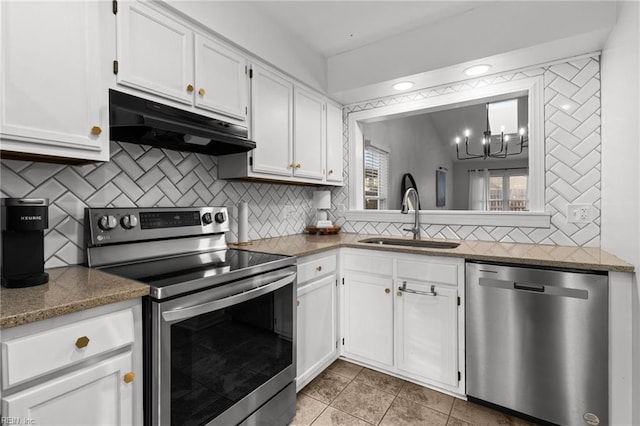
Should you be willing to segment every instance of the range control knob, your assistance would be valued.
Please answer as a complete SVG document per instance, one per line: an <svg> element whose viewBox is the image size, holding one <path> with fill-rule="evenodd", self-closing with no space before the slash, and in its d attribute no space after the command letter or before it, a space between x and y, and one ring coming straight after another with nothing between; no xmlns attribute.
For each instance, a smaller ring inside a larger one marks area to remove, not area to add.
<svg viewBox="0 0 640 426"><path fill-rule="evenodd" d="M106 216L106 215L99 218L98 224L99 228L105 231L108 231L115 228L118 224L117 219L113 216L110 215Z"/></svg>
<svg viewBox="0 0 640 426"><path fill-rule="evenodd" d="M212 223L213 221L213 219L211 213L205 213L204 215L203 213L202 220L204 225L208 225Z"/></svg>
<svg viewBox="0 0 640 426"><path fill-rule="evenodd" d="M215 221L220 224L225 222L226 218L224 212L219 212L215 214Z"/></svg>
<svg viewBox="0 0 640 426"><path fill-rule="evenodd" d="M131 229L137 226L138 224L138 217L132 214L126 214L128 215L124 215L121 219L121 224L123 228L127 229Z"/></svg>

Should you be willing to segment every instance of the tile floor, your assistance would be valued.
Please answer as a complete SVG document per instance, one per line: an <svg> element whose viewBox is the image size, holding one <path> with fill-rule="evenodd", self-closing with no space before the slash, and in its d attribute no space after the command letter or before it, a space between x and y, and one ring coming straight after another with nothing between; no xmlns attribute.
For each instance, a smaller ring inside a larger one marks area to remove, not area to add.
<svg viewBox="0 0 640 426"><path fill-rule="evenodd" d="M296 415L291 426L313 425L318 426L341 425L365 426L372 425L390 426L421 425L438 426L531 425L531 423L479 405L467 402L415 384L366 368L341 360L337 360L298 393Z"/></svg>

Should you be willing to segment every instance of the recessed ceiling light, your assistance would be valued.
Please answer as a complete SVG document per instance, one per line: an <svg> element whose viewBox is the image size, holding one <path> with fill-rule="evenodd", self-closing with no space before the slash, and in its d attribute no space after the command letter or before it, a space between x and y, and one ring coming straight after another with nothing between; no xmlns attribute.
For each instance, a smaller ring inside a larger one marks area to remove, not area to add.
<svg viewBox="0 0 640 426"><path fill-rule="evenodd" d="M487 72L491 67L491 65L486 64L482 64L480 65L476 65L468 68L464 70L464 73L469 76L475 76L483 74Z"/></svg>
<svg viewBox="0 0 640 426"><path fill-rule="evenodd" d="M404 81L402 82L394 83L392 87L396 90L400 91L405 90L411 89L414 85L414 83L410 81Z"/></svg>

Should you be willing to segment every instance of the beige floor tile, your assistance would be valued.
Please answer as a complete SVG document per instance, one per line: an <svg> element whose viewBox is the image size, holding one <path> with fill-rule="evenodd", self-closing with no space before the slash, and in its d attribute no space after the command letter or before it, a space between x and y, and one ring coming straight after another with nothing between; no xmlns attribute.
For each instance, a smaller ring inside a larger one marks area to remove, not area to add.
<svg viewBox="0 0 640 426"><path fill-rule="evenodd" d="M343 360L338 359L328 367L326 371L329 371L347 378L352 379L356 377L363 367L357 365Z"/></svg>
<svg viewBox="0 0 640 426"><path fill-rule="evenodd" d="M382 418L394 399L394 395L380 390L361 382L352 381L344 390L331 404L331 406L352 415L371 423L377 424Z"/></svg>
<svg viewBox="0 0 640 426"><path fill-rule="evenodd" d="M456 398L451 412L451 416L477 426L503 425L524 426L530 426L533 424L526 421L492 409L473 403L465 401Z"/></svg>
<svg viewBox="0 0 640 426"><path fill-rule="evenodd" d="M448 415L442 413L409 400L398 397L394 401L382 420L379 426L417 426L421 425L428 426L445 426L447 423Z"/></svg>
<svg viewBox="0 0 640 426"><path fill-rule="evenodd" d="M472 424L456 418L454 417L449 417L447 424L447 426L474 426Z"/></svg>
<svg viewBox="0 0 640 426"><path fill-rule="evenodd" d="M369 426L370 424L362 420L343 412L336 409L332 407L328 407L315 421L312 426Z"/></svg>
<svg viewBox="0 0 640 426"><path fill-rule="evenodd" d="M328 404L332 402L345 387L349 384L350 380L342 376L326 371L322 373L300 391L303 394L309 396L322 402Z"/></svg>
<svg viewBox="0 0 640 426"><path fill-rule="evenodd" d="M367 384L383 391L397 395L404 383L404 380L367 368L363 368L354 380Z"/></svg>
<svg viewBox="0 0 640 426"><path fill-rule="evenodd" d="M454 397L436 391L410 382L406 382L398 396L418 403L439 411L448 415L451 411L454 401Z"/></svg>
<svg viewBox="0 0 640 426"><path fill-rule="evenodd" d="M306 426L311 425L316 418L320 415L327 406L327 405L301 393L297 395L296 414L290 426Z"/></svg>

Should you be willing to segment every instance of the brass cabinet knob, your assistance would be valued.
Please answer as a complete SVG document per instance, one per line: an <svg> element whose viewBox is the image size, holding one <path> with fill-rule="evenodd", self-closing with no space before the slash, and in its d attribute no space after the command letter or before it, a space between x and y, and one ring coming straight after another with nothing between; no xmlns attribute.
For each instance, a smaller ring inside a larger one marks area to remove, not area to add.
<svg viewBox="0 0 640 426"><path fill-rule="evenodd" d="M322 269L322 266L317 266L316 269L319 273Z"/></svg>
<svg viewBox="0 0 640 426"><path fill-rule="evenodd" d="M135 377L135 373L133 372L129 372L124 375L123 379L125 383L130 383L134 381Z"/></svg>
<svg viewBox="0 0 640 426"><path fill-rule="evenodd" d="M82 336L76 340L75 344L78 349L81 349L85 347L89 344L90 339L86 336Z"/></svg>
<svg viewBox="0 0 640 426"><path fill-rule="evenodd" d="M402 292L401 291L397 291L397 296L400 296L398 297L402 296Z"/></svg>
<svg viewBox="0 0 640 426"><path fill-rule="evenodd" d="M190 84L189 84L186 89L189 93L192 93L194 90L194 86Z"/></svg>
<svg viewBox="0 0 640 426"><path fill-rule="evenodd" d="M301 168L301 164L299 163L295 165L296 170L297 169Z"/></svg>
<svg viewBox="0 0 640 426"><path fill-rule="evenodd" d="M333 174L333 170L331 168L328 173L331 174Z"/></svg>
<svg viewBox="0 0 640 426"><path fill-rule="evenodd" d="M385 288L385 293L389 294L391 290L389 288Z"/></svg>
<svg viewBox="0 0 640 426"><path fill-rule="evenodd" d="M200 88L198 92L198 93L200 96L204 96L206 92L204 88Z"/></svg>
<svg viewBox="0 0 640 426"><path fill-rule="evenodd" d="M97 126L93 126L91 130L91 134L98 136L99 135L103 132L102 131L101 127Z"/></svg>
<svg viewBox="0 0 640 426"><path fill-rule="evenodd" d="M292 163L288 166L291 168L295 168L295 163Z"/></svg>

